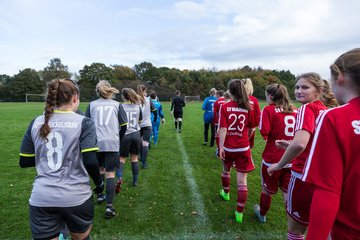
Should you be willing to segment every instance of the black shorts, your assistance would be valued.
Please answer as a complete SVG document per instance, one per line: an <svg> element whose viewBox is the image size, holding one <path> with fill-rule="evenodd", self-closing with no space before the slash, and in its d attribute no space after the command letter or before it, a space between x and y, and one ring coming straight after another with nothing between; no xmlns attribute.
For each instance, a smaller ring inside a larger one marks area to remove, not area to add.
<svg viewBox="0 0 360 240"><path fill-rule="evenodd" d="M29 206L30 218L30 223L32 235L34 239L50 238L54 238L58 236L61 230L65 228L65 222L70 232L77 233L83 233L87 231L91 226L93 221L94 215L94 206L92 197L79 206L71 207L43 207Z"/></svg>
<svg viewBox="0 0 360 240"><path fill-rule="evenodd" d="M111 172L116 170L119 166L119 153L117 152L98 152L96 153L98 161L100 167L104 167L106 171L107 172Z"/></svg>
<svg viewBox="0 0 360 240"><path fill-rule="evenodd" d="M121 139L120 146L120 157L128 157L129 155L130 154L139 155L140 149L141 140L140 131L132 133L126 135Z"/></svg>
<svg viewBox="0 0 360 240"><path fill-rule="evenodd" d="M150 138L152 133L152 127L150 126L145 127L141 128L140 132L141 134L141 138L142 136L143 141L150 142Z"/></svg>
<svg viewBox="0 0 360 240"><path fill-rule="evenodd" d="M183 111L182 110L180 111L174 111L174 117L175 119L180 118L184 117L183 116Z"/></svg>

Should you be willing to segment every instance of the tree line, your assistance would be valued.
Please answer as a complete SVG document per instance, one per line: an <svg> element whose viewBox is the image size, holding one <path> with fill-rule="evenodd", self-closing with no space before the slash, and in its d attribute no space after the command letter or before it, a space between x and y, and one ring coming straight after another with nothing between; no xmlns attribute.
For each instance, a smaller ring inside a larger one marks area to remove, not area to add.
<svg viewBox="0 0 360 240"><path fill-rule="evenodd" d="M95 87L99 80L105 79L110 81L112 85L120 90L125 87L135 88L139 84L143 84L156 91L160 100L169 100L174 94L175 90L180 90L183 95L189 95L193 96L198 95L203 99L208 95L210 88L214 87L220 89L226 90L228 81L234 78L251 78L254 86L254 96L260 99L264 99L264 91L267 85L273 83L282 83L287 87L291 97L293 96L295 81L295 77L289 70L267 70L260 67L254 68L247 66L241 68L229 70L204 69L196 70L180 70L176 68L158 67L149 62L142 62L132 67L120 65L115 65L107 66L102 63L93 63L90 65L86 65L77 73L70 73L67 66L62 63L60 58L55 58L50 60L49 64L42 70L38 71L28 68L21 70L13 76L9 76L5 74L0 75L0 101L25 101L25 94L45 94L46 84L51 80L55 78L71 78L77 82L80 88L81 94L81 101L90 101L96 99ZM116 97L120 100L120 95Z"/></svg>

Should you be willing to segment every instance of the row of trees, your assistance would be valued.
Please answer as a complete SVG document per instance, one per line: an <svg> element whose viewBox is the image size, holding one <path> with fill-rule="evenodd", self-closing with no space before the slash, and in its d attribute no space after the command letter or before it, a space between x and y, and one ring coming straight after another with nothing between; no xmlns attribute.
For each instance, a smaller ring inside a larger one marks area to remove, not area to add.
<svg viewBox="0 0 360 240"><path fill-rule="evenodd" d="M80 87L82 101L89 101L96 98L94 89L98 81L102 79L106 79L110 81L113 86L119 89L126 87L136 88L137 84L144 84L150 89L154 89L161 100L167 100L174 95L174 91L178 89L185 95L200 95L202 99L207 96L210 88L214 87L217 89L226 89L228 80L235 78L251 78L254 85L254 95L259 98L264 98L264 90L267 85L271 83L281 83L285 85L291 94L293 93L295 76L289 71L265 70L261 68L251 68L247 66L241 68L230 70L203 69L199 70L180 70L175 68L161 67L155 67L151 62L144 62L137 64L132 68L126 66L118 65L107 66L102 63L93 63L90 65L85 65L79 73L71 74L66 65L63 65L60 58L55 58L50 60L49 64L42 71L38 71L28 68L20 71L15 76L0 75L0 100L5 101L25 101L25 93L40 94L44 94L47 82L55 78L72 78L77 81Z"/></svg>

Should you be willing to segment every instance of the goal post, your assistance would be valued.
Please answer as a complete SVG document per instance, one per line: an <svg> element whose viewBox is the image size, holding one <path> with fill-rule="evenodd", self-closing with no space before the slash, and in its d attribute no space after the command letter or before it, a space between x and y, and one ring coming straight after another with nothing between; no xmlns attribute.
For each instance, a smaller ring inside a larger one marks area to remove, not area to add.
<svg viewBox="0 0 360 240"><path fill-rule="evenodd" d="M185 96L184 99L185 102L200 102L201 100L199 95L197 96Z"/></svg>
<svg viewBox="0 0 360 240"><path fill-rule="evenodd" d="M26 103L31 102L44 102L45 100L46 94L26 94Z"/></svg>

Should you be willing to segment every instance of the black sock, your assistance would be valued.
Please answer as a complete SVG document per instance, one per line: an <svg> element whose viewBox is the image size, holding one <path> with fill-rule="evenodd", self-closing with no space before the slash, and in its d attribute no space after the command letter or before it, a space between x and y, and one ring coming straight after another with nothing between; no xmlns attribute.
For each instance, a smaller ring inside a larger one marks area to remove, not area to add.
<svg viewBox="0 0 360 240"><path fill-rule="evenodd" d="M112 205L113 200L114 196L115 188L115 179L113 178L107 178L106 181L106 199L107 205L110 204Z"/></svg>
<svg viewBox="0 0 360 240"><path fill-rule="evenodd" d="M139 170L139 166L138 161L134 162L131 163L133 176L133 182L137 182L138 178Z"/></svg>
<svg viewBox="0 0 360 240"><path fill-rule="evenodd" d="M101 179L105 184L105 173L101 173L103 174L100 174Z"/></svg>
<svg viewBox="0 0 360 240"><path fill-rule="evenodd" d="M147 147L149 146L143 146L141 150L142 150L141 159L142 164L146 164L147 157L149 148Z"/></svg>
<svg viewBox="0 0 360 240"><path fill-rule="evenodd" d="M181 130L182 125L182 121L179 121L179 130Z"/></svg>
<svg viewBox="0 0 360 240"><path fill-rule="evenodd" d="M117 176L118 180L122 179L124 168L124 163L122 162L120 162L119 167L117 171Z"/></svg>
<svg viewBox="0 0 360 240"><path fill-rule="evenodd" d="M176 120L175 123L175 129L177 129L178 122Z"/></svg>

